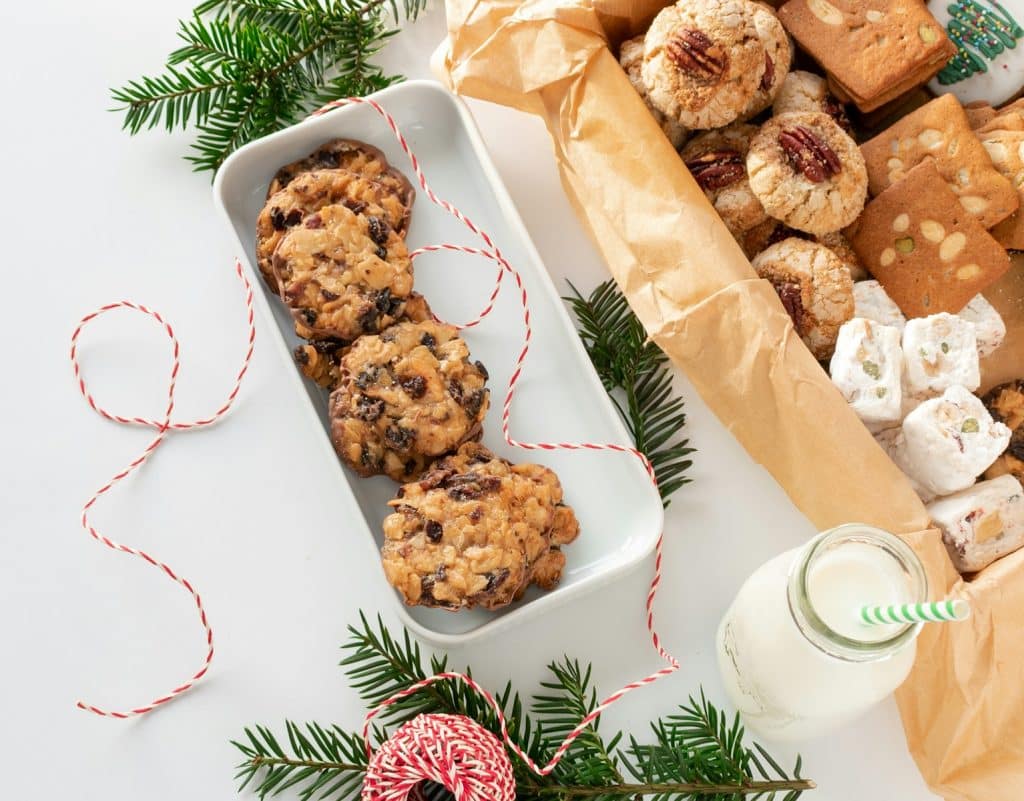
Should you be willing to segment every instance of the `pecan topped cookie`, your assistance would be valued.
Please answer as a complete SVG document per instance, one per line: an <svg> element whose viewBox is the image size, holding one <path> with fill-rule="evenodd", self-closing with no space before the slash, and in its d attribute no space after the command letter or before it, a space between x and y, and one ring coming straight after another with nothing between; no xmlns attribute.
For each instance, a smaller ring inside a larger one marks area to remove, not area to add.
<svg viewBox="0 0 1024 801"><path fill-rule="evenodd" d="M773 10L758 3L754 3L753 15L754 25L765 51L765 68L755 94L739 117L744 120L755 116L771 105L781 89L790 69L792 58L792 48L788 35Z"/></svg>
<svg viewBox="0 0 1024 801"><path fill-rule="evenodd" d="M705 132L689 142L680 154L688 169L733 235L737 237L769 219L762 205L750 188L746 171L746 158L751 138L758 132L758 126L736 123L720 130Z"/></svg>
<svg viewBox="0 0 1024 801"><path fill-rule="evenodd" d="M813 112L791 112L778 115L767 121L752 141L747 159L747 169L751 188L769 215L796 229L818 235L834 232L852 223L864 208L868 182L864 159L855 143L828 114Z"/></svg>
<svg viewBox="0 0 1024 801"><path fill-rule="evenodd" d="M662 10L655 18L645 36L642 75L651 103L668 117L691 129L706 129L727 125L750 108L765 76L767 60L765 48L755 24L755 4L744 0L684 0Z"/></svg>
<svg viewBox="0 0 1024 801"><path fill-rule="evenodd" d="M258 267L267 282L274 290L278 289L273 273L272 258L277 247L286 233L323 207L331 205L344 205L355 213L382 217L393 231L407 222L408 210L393 193L388 193L377 183L348 170L335 169L305 172L269 198L257 219L256 247Z"/></svg>
<svg viewBox="0 0 1024 801"><path fill-rule="evenodd" d="M471 362L468 348L454 327L432 321L399 323L374 336L360 337L340 359L339 379L330 399L331 436L339 456L362 476L385 474L399 482L416 478L431 461L480 436L489 403L489 393L485 386L488 375L481 362Z"/></svg>
<svg viewBox="0 0 1024 801"><path fill-rule="evenodd" d="M274 253L273 268L280 295L295 317L299 335L309 339L332 338L350 341L365 333L376 333L402 318L413 284L413 269L404 242L392 231L383 217L358 215L342 204L323 207L286 233Z"/></svg>
<svg viewBox="0 0 1024 801"><path fill-rule="evenodd" d="M648 90L642 79L642 73L644 42L644 35L639 35L623 42L620 47L619 56L620 64L631 84L644 101L655 120L674 147L679 148L685 142L688 132L686 128L673 119L668 118L651 103Z"/></svg>
<svg viewBox="0 0 1024 801"><path fill-rule="evenodd" d="M565 559L559 547L576 539L579 527L571 508L562 504L562 489L555 473L537 464L511 464L477 443L466 443L453 455L441 460L417 482L404 485L390 504L395 511L385 519L382 561L386 577L409 605L423 605L455 610L472 607L499 608L519 598L531 583L551 590L560 578Z"/></svg>

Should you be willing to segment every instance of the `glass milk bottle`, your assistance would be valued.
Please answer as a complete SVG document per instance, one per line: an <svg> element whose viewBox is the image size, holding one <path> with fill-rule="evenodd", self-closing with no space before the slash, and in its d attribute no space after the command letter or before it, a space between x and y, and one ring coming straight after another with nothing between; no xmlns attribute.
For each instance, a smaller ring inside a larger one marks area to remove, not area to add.
<svg viewBox="0 0 1024 801"><path fill-rule="evenodd" d="M725 687L748 728L765 738L794 741L816 737L850 721L895 690L911 670L920 623L864 625L858 616L861 606L925 602L928 584L922 565L913 551L897 537L867 525L849 524L822 533L805 546L782 554L764 564L744 583L722 621L717 632L717 656Z"/></svg>

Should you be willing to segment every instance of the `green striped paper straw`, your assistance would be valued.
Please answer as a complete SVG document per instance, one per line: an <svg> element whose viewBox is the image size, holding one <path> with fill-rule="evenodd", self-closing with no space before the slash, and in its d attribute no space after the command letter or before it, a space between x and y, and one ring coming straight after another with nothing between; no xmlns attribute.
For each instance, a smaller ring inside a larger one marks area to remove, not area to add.
<svg viewBox="0 0 1024 801"><path fill-rule="evenodd" d="M948 601L886 606L863 606L860 611L860 617L863 622L870 625L904 623L961 621L970 617L970 607L965 600L946 600Z"/></svg>

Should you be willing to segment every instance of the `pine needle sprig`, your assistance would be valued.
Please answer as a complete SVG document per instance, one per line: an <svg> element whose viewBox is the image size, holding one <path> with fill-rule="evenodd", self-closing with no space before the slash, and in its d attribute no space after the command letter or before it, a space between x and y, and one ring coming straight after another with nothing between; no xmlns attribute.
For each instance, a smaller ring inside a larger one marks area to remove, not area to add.
<svg viewBox="0 0 1024 801"><path fill-rule="evenodd" d="M668 366L668 357L648 336L641 322L631 310L625 297L611 279L597 286L588 296L583 296L570 281L572 295L566 298L578 321L579 335L601 381L624 422L637 448L646 455L654 468L663 502L668 506L670 496L691 480L684 475L693 464L688 456L694 452L687 439L680 439L679 433L685 424L684 400L673 395L671 371Z"/></svg>
<svg viewBox="0 0 1024 801"><path fill-rule="evenodd" d="M196 8L191 19L180 21L178 35L183 44L168 56L165 74L138 78L111 92L118 111L124 112L124 128L132 134L162 125L169 131L194 127L198 133L188 159L197 170L215 170L231 152L247 142L297 122L324 103L338 97L370 94L401 79L386 75L371 60L396 29L388 27L386 14L414 19L427 2L422 0L341 0L207 0Z"/></svg>
<svg viewBox="0 0 1024 801"><path fill-rule="evenodd" d="M584 731L552 774L539 778L516 756L512 760L517 786L517 801L632 801L647 796L662 801L794 801L815 784L801 777L799 757L791 776L759 745L747 748L738 716L730 720L701 693L674 713L652 723L653 744L641 744L633 737L626 748L621 732L605 740L596 722ZM301 801L356 801L368 759L360 735L338 727L285 722L285 738L279 740L267 726L248 727L234 744L244 758L236 770L241 789L250 788L263 800L292 790ZM496 698L507 719L511 738L539 764L546 764L568 733L598 702L589 667L567 658L549 665L550 674L528 711L509 683ZM427 675L419 645L406 632L395 638L379 618L374 626L361 614L360 626L351 626L342 664L349 680L369 706L374 705L398 688L409 686ZM390 727L423 713L465 714L499 735L498 718L485 702L461 682L445 681L431 685L412 697L421 699L414 705L392 707L383 717ZM451 801L452 796L440 786L423 787L427 801ZM431 673L448 665L445 657L430 658ZM386 729L373 731L378 744L387 737Z"/></svg>

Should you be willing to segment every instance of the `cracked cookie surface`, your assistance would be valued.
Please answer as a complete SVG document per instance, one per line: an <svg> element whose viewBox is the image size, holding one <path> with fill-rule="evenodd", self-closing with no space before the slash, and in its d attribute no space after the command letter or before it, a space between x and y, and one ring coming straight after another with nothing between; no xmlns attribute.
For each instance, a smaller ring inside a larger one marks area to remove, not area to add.
<svg viewBox="0 0 1024 801"><path fill-rule="evenodd" d="M863 210L867 194L868 178L863 156L854 142L828 114L813 112L790 112L775 116L766 122L751 142L746 164L751 188L769 215L798 230L817 235L834 232L852 223Z"/></svg>
<svg viewBox="0 0 1024 801"><path fill-rule="evenodd" d="M471 362L469 349L454 327L432 321L417 323L407 322L394 325L378 335L360 337L341 358L337 387L331 394L329 408L332 441L342 460L363 477L382 473L401 483L416 478L433 460L458 448L462 443L479 438L489 404L489 392L485 386L488 375L481 362Z"/></svg>
<svg viewBox="0 0 1024 801"><path fill-rule="evenodd" d="M993 419L1006 425L1012 433L1008 447L985 472L984 478L991 479L1008 473L1024 484L1024 379L1018 379L994 387L981 398L983 402L992 415Z"/></svg>
<svg viewBox="0 0 1024 801"><path fill-rule="evenodd" d="M566 560L559 547L574 540L580 530L572 509L562 503L562 488L554 472L537 464L511 464L477 443L467 443L455 454L440 461L418 482L405 484L390 503L395 511L385 519L382 561L387 579L402 595L406 603L456 610L470 607L499 608L519 598L532 582L548 590L557 584Z"/></svg>
<svg viewBox="0 0 1024 801"><path fill-rule="evenodd" d="M821 360L829 358L833 352L840 327L854 315L853 283L849 270L835 254L825 246L798 238L789 238L770 246L753 259L752 264L758 275L771 283L793 321L795 329L817 359Z"/></svg>
<svg viewBox="0 0 1024 801"><path fill-rule="evenodd" d="M738 118L753 102L766 70L765 47L758 34L754 16L755 5L745 0L691 0L670 5L657 14L645 36L642 77L653 105L669 118L691 129L706 129L724 126Z"/></svg>

